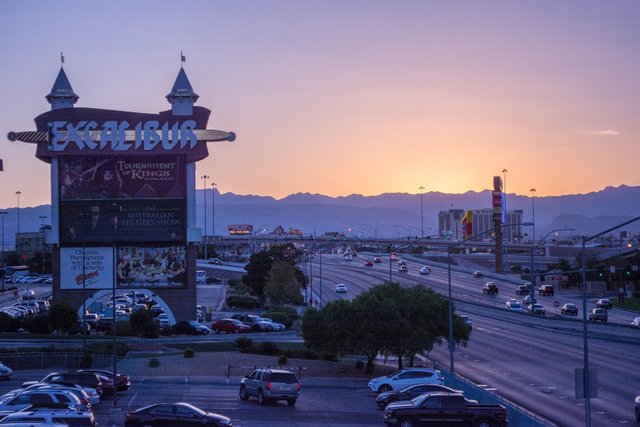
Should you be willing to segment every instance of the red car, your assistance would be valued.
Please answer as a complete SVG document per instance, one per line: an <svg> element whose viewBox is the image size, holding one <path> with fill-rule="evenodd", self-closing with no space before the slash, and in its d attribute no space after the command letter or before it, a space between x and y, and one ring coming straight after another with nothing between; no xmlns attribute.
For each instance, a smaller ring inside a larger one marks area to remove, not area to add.
<svg viewBox="0 0 640 427"><path fill-rule="evenodd" d="M212 323L211 328L214 332L218 334L222 332L231 333L246 333L252 331L252 327L243 323L239 320L235 319L224 318Z"/></svg>
<svg viewBox="0 0 640 427"><path fill-rule="evenodd" d="M373 266L373 262L371 261L367 261L363 264L368 267L372 267Z"/></svg>

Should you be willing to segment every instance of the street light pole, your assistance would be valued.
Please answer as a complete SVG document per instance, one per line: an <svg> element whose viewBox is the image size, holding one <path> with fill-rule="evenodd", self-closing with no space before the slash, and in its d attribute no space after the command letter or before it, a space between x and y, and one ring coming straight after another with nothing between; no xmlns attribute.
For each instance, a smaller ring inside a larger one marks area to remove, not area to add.
<svg viewBox="0 0 640 427"><path fill-rule="evenodd" d="M41 224L42 242L43 240L42 247L42 273L44 276L45 272L45 252L46 248L45 237L44 220L47 219L47 216L40 215L39 217L41 220Z"/></svg>
<svg viewBox="0 0 640 427"><path fill-rule="evenodd" d="M536 246L535 245L535 193L536 189L532 187L531 191L532 195L531 199L532 201L532 230L531 253L531 259L530 272L531 284L530 295L531 303L532 305L535 297L535 293L536 277L534 273L534 254Z"/></svg>
<svg viewBox="0 0 640 427"><path fill-rule="evenodd" d="M112 266L113 270L112 289L112 314L113 318L112 329L112 359L113 381L113 408L117 408L117 343L116 338L117 334L116 303L116 290L117 268L117 259L116 248L117 216L121 211L121 206L114 202L109 209L110 214L111 212L112 230L112 253L113 259Z"/></svg>
<svg viewBox="0 0 640 427"><path fill-rule="evenodd" d="M422 186L419 187L420 192L421 210L421 238L424 238L424 225L423 206L423 190L426 189Z"/></svg>
<svg viewBox="0 0 640 427"><path fill-rule="evenodd" d="M217 185L215 182L211 182L212 190L212 231L214 250L215 248L215 189Z"/></svg>
<svg viewBox="0 0 640 427"><path fill-rule="evenodd" d="M5 253L4 231L4 216L8 214L8 212L4 211L0 211L0 216L2 224L1 225L2 230L1 235L1 239L2 247L1 251L2 257L2 267L4 267L5 262L5 258L4 251ZM5 276L4 272L3 272L1 280L1 292L5 292Z"/></svg>
<svg viewBox="0 0 640 427"><path fill-rule="evenodd" d="M201 178L204 182L203 187L203 193L204 203L203 201L204 209L204 236L203 240L204 244L204 259L206 260L208 259L207 252L207 214L206 193L207 189L206 184L206 180L210 177L207 175L202 175Z"/></svg>

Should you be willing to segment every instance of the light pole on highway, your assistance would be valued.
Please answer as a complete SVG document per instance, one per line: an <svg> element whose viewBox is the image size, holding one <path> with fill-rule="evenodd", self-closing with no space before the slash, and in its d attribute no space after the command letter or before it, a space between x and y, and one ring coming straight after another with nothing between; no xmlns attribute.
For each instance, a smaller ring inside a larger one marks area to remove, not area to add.
<svg viewBox="0 0 640 427"><path fill-rule="evenodd" d="M212 191L212 233L214 245L214 250L215 248L215 193L217 184L214 182L211 183Z"/></svg>
<svg viewBox="0 0 640 427"><path fill-rule="evenodd" d="M20 231L20 195L22 194L21 191L16 191L15 193L17 197L17 232L19 235Z"/></svg>
<svg viewBox="0 0 640 427"><path fill-rule="evenodd" d="M583 237L582 242L581 258L582 268L582 293L583 323L583 392L585 400L585 427L591 427L590 408L590 374L589 367L588 344L587 309L586 284L586 244L590 241L636 221L640 220L640 216L630 220L589 237Z"/></svg>
<svg viewBox="0 0 640 427"><path fill-rule="evenodd" d="M4 267L5 257L4 231L4 216L8 214L8 212L6 211L0 211L1 225L1 241L2 249L1 247L2 261L1 266ZM1 279L1 285L0 291L3 292L5 291L5 276L3 271Z"/></svg>
<svg viewBox="0 0 640 427"><path fill-rule="evenodd" d="M492 228L481 233L472 236L468 238L450 245L447 248L448 281L448 312L449 334L450 371L454 373L454 350L453 327L453 317L452 294L451 267L451 253L454 248L462 245L465 243L483 236L494 232L496 228ZM514 224L516 225L527 226L532 224L530 223L524 223L520 224Z"/></svg>
<svg viewBox="0 0 640 427"><path fill-rule="evenodd" d="M49 217L42 215L38 216L41 220L41 224L42 244L42 266L41 270L43 275L45 274L45 254L46 250L45 233L45 226L44 221Z"/></svg>
<svg viewBox="0 0 640 427"><path fill-rule="evenodd" d="M421 238L424 238L424 224L423 205L423 190L426 189L422 186L419 187L420 192L421 210Z"/></svg>
<svg viewBox="0 0 640 427"><path fill-rule="evenodd" d="M204 202L203 200L204 212L204 235L203 239L204 245L204 259L206 260L208 259L207 252L207 210L206 195L207 189L206 182L208 178L211 178L207 175L203 175L202 174L201 179L203 179L204 184L203 185L203 194Z"/></svg>

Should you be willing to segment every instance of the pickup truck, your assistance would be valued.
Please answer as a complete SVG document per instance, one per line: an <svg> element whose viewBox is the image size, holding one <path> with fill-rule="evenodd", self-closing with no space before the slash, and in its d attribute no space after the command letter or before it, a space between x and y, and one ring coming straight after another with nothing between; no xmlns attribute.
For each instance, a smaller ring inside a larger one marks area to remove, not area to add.
<svg viewBox="0 0 640 427"><path fill-rule="evenodd" d="M497 427L504 427L508 425L506 408L501 405L478 405L468 404L462 394L447 392L436 392L424 394L410 401L401 401L390 403L384 410L384 421L387 425L404 427L425 425L426 426L454 425L458 426Z"/></svg>

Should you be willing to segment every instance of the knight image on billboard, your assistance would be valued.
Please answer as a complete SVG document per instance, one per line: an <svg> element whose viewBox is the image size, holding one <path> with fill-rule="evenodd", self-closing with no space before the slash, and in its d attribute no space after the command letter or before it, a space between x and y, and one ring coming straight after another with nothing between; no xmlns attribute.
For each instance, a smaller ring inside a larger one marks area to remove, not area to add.
<svg viewBox="0 0 640 427"><path fill-rule="evenodd" d="M60 289L111 289L113 285L113 249L110 247L69 247L60 249Z"/></svg>
<svg viewBox="0 0 640 427"><path fill-rule="evenodd" d="M99 244L138 242L176 243L185 242L186 238L186 203L184 199L147 199L143 200L101 200L91 201L83 200L60 203L60 241L62 245Z"/></svg>
<svg viewBox="0 0 640 427"><path fill-rule="evenodd" d="M184 156L175 156L59 156L59 192L61 201L74 200L135 199L184 198L186 189L185 180Z"/></svg>
<svg viewBox="0 0 640 427"><path fill-rule="evenodd" d="M118 288L181 288L186 286L186 246L152 247L127 246L117 248L117 256L116 275Z"/></svg>

